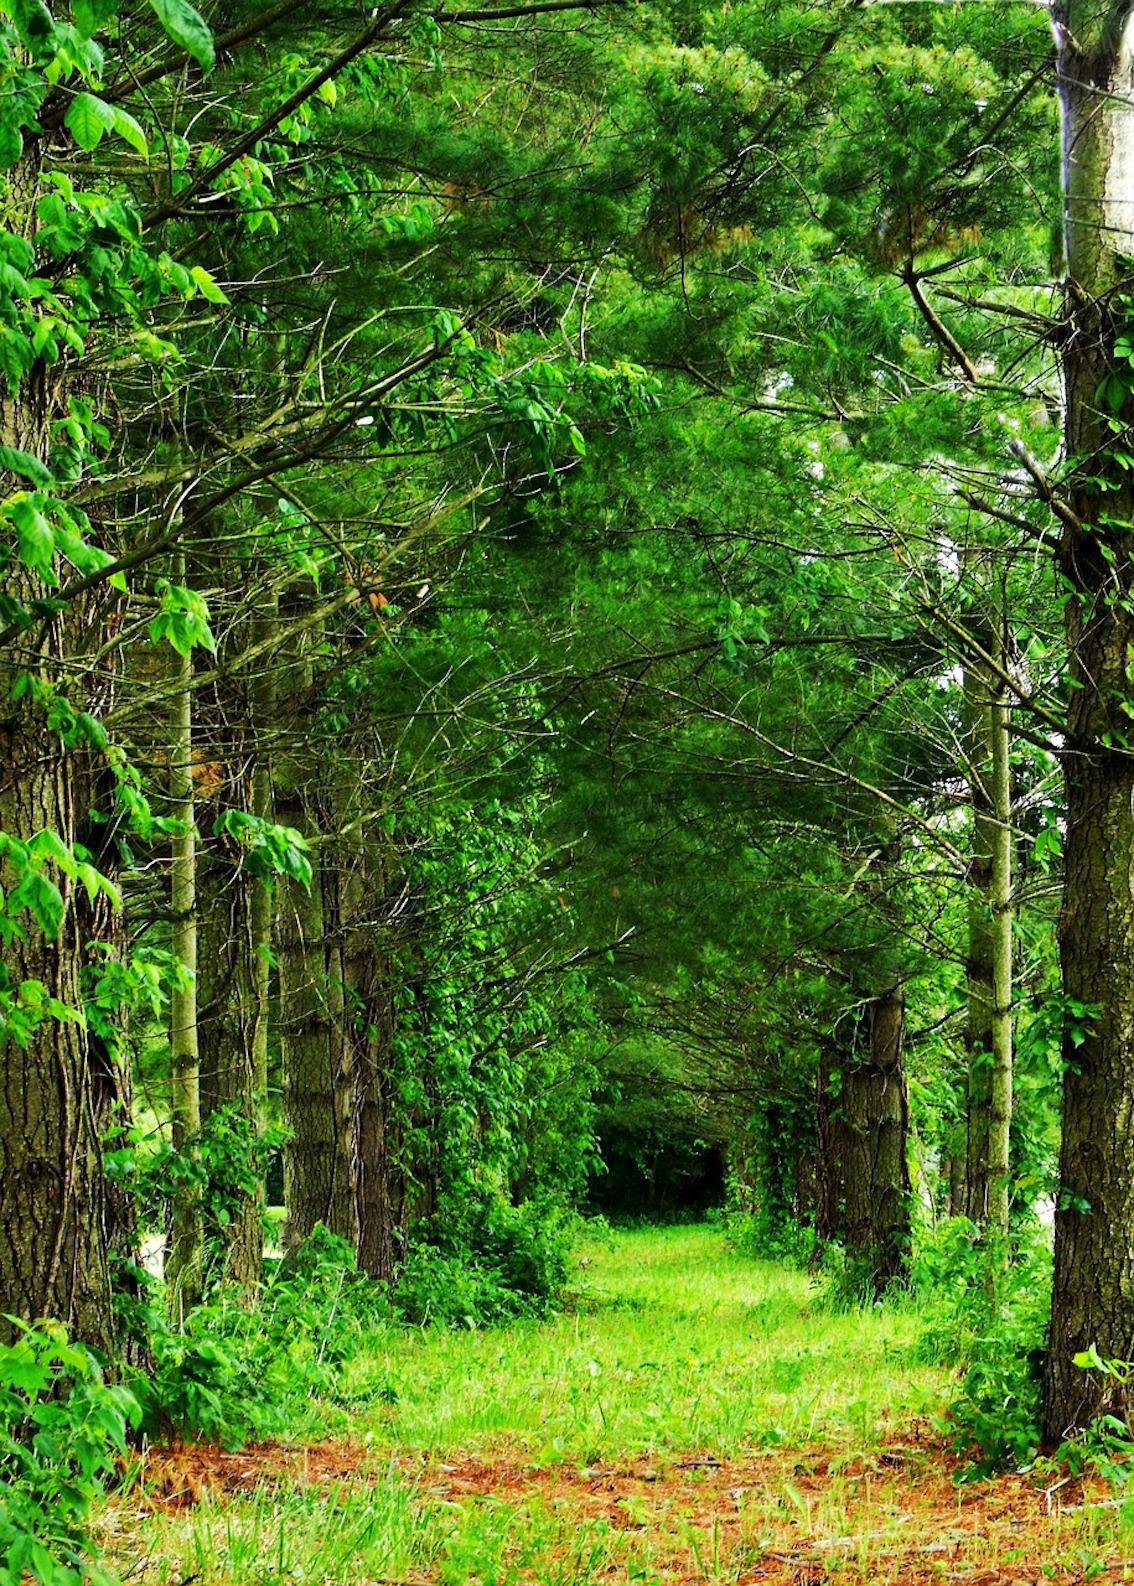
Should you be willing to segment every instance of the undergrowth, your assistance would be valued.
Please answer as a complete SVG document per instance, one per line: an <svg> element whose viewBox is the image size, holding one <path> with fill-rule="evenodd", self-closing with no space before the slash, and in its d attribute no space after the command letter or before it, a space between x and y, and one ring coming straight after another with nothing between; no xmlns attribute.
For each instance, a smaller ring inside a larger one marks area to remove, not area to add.
<svg viewBox="0 0 1134 1586"><path fill-rule="evenodd" d="M1016 1232L1010 1256L985 1241L975 1223L960 1217L947 1219L921 1236L911 1277L913 1300L928 1318L916 1347L921 1359L951 1366L958 1372L955 1390L942 1424L957 1451L970 1459L969 1473L978 1477L1009 1465L1023 1467L1035 1458L1040 1444L1040 1400L1043 1350L1050 1303L1050 1251L1037 1226L1025 1224Z"/></svg>
<svg viewBox="0 0 1134 1586"><path fill-rule="evenodd" d="M35 1326L12 1322L18 1333L12 1344L0 1346L0 1586L21 1586L30 1576L42 1586L77 1586L81 1581L102 1582L110 1579L92 1556L89 1524L93 1504L126 1448L128 1431L140 1420L140 1406L126 1386L107 1382L92 1352L70 1341L61 1323L45 1322Z"/></svg>
<svg viewBox="0 0 1134 1586"><path fill-rule="evenodd" d="M292 1445L347 1435L324 1449L338 1475L324 1476L317 1454L249 1493L203 1488L197 1501L142 1511L132 1502L111 1506L105 1535L122 1572L163 1586L194 1577L200 1586L257 1586L280 1581L347 1583L376 1580L581 1586L596 1580L655 1586L675 1580L798 1582L825 1573L851 1586L901 1586L947 1579L978 1585L1000 1571L1014 1579L1090 1580L1130 1553L1124 1510L1074 1500L1064 1518L1044 1503L1044 1488L1063 1476L1008 1477L958 1498L940 1440L926 1434L924 1416L943 1404L956 1366L946 1335L951 1297L944 1250L938 1279L923 1265L907 1298L838 1313L816 1309L812 1278L729 1250L720 1229L703 1226L582 1234L574 1263L588 1294L587 1308L485 1329L380 1323L335 1384L335 1403L320 1397L287 1430ZM180 1455L169 1460L176 1494L182 1491ZM208 1465L190 1453L185 1469Z"/></svg>
<svg viewBox="0 0 1134 1586"><path fill-rule="evenodd" d="M729 1213L724 1220L730 1243L739 1253L758 1260L779 1262L800 1270L809 1268L815 1260L817 1245L814 1229L807 1223L802 1223L791 1217L777 1217L762 1211Z"/></svg>
<svg viewBox="0 0 1134 1586"><path fill-rule="evenodd" d="M557 1306L567 1280L569 1252L575 1225L556 1204L532 1201L515 1206L493 1192L475 1191L463 1197L454 1210L422 1222L415 1229L391 1299L396 1311L408 1321L419 1323L435 1322L471 1326L496 1324L522 1316L546 1316Z"/></svg>
<svg viewBox="0 0 1134 1586"><path fill-rule="evenodd" d="M233 1448L249 1438L277 1434L311 1398L333 1398L344 1367L391 1318L390 1305L384 1291L358 1272L354 1254L344 1240L319 1227L290 1260L275 1267L255 1308L236 1303L221 1289L214 1300L191 1310L180 1328L169 1325L160 1291L149 1315L152 1369L135 1373L131 1384L141 1406L145 1433L154 1438L204 1439Z"/></svg>

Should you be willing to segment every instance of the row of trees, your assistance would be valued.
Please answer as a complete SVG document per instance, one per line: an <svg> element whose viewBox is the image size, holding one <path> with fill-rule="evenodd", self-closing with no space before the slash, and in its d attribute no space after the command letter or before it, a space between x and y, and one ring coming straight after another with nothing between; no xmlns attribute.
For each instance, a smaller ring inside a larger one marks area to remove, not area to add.
<svg viewBox="0 0 1134 1586"><path fill-rule="evenodd" d="M3 586L5 1051L0 1086L0 1275L11 1312L62 1315L85 1338L116 1350L110 1254L133 1249L129 1199L102 1167L108 1134L170 1126L168 1279L183 1308L217 1267L249 1291L259 1280L264 1170L282 1137L287 1246L323 1222L352 1243L366 1272L389 1278L414 1220L453 1219L473 1187L521 1201L586 1175L595 1061L608 1090L648 1089L762 1163L763 1202L802 1210L882 1288L904 1271L917 1200L970 1215L1008 1259L1013 1218L1055 1184L1055 1285L1045 1395L1051 1437L1111 1406L1119 1389L1074 1367L1076 1352L1134 1355L1126 1124L1134 1082L1129 527L1132 518L1124 5L1090 0L1055 7L837 4L610 6L591 0L457 8L275 5L204 17L184 0L76 5L69 19L26 0L5 7L0 439L8 554ZM245 1164L220 1222L210 1199L220 1159Z"/></svg>
<svg viewBox="0 0 1134 1586"><path fill-rule="evenodd" d="M355 1246L363 1271L388 1279L410 1222L453 1212L471 1173L519 1195L578 1179L587 1155L586 1063L575 1061L573 1032L593 1018L571 950L537 871L545 773L537 756L515 757L516 734L542 739L531 699L494 700L484 611L441 603L433 591L482 548L486 508L512 478L580 438L571 414L634 400L634 375L592 367L576 380L508 353L509 318L524 321L510 252L467 275L461 209L432 168L475 171L487 157L478 126L446 111L438 22L408 4L360 21L348 6L314 18L295 5L249 10L213 31L189 5L129 13L80 6L69 21L21 6L8 19L4 442L11 547L6 584L5 922L4 1285L11 1311L64 1317L85 1338L116 1352L112 1264L134 1249L129 1198L111 1193L101 1162L109 1138L123 1178L157 1164L173 1211L164 1273L181 1313L219 1270L249 1291L260 1281L264 1168L282 1133L287 1248L322 1223ZM539 181L550 156L515 153L515 180ZM472 80L490 85L502 41L492 35ZM496 207L472 207L473 228L500 239ZM170 1126L169 1162L148 1141L154 1121Z"/></svg>

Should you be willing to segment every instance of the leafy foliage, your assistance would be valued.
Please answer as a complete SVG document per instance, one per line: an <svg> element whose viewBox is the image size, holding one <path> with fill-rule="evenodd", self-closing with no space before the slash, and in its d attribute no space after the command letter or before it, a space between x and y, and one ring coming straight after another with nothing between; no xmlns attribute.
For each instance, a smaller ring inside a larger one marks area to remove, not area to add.
<svg viewBox="0 0 1134 1586"><path fill-rule="evenodd" d="M447 1214L439 1213L415 1229L391 1299L397 1308L410 1322L477 1326L501 1323L520 1315L546 1316L560 1298L566 1280L570 1225L565 1224L561 1208L549 1200L512 1206L500 1195L470 1187Z"/></svg>
<svg viewBox="0 0 1134 1586"><path fill-rule="evenodd" d="M151 1436L197 1438L235 1447L248 1438L279 1434L315 1396L332 1398L346 1364L364 1347L368 1347L390 1314L383 1293L358 1272L354 1253L345 1242L323 1229L317 1229L292 1258L279 1265L253 1308L224 1295L189 1312L179 1328L170 1327L159 1307L151 1317L154 1369L137 1375L132 1384L142 1411L142 1426Z"/></svg>
<svg viewBox="0 0 1134 1586"><path fill-rule="evenodd" d="M92 1505L126 1449L128 1431L139 1424L140 1404L122 1384L109 1383L89 1350L71 1341L60 1323L45 1322L38 1325L18 1324L15 1342L0 1346L0 1581L5 1586L20 1586L29 1576L42 1586L78 1586L81 1581L103 1582L110 1578L93 1560L89 1527Z"/></svg>
<svg viewBox="0 0 1134 1586"><path fill-rule="evenodd" d="M1011 1464L1018 1467L1030 1463L1039 1449L1040 1374L1049 1306L1050 1252L1039 1239L1029 1237L1010 1265L1004 1265L1002 1253L981 1240L980 1231L965 1218L951 1218L923 1238L913 1275L914 1293L933 1307L934 1318L923 1333L919 1346L925 1357L955 1364L960 1376L944 1423L958 1452L972 1456L971 1474L979 1476Z"/></svg>

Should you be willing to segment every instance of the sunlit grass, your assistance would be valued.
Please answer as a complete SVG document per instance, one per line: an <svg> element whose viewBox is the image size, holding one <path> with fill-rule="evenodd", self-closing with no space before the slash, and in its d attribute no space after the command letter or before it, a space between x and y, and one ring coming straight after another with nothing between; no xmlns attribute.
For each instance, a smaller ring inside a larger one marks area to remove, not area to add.
<svg viewBox="0 0 1134 1586"><path fill-rule="evenodd" d="M169 1487L119 1496L106 1510L103 1535L112 1560L130 1579L162 1586L283 1586L283 1582L360 1586L583 1586L603 1580L637 1586L699 1581L718 1586L939 1582L1134 1580L1134 1525L1123 1507L1099 1507L1081 1490L1051 1507L1036 1481L1022 1474L989 1484L955 1486L939 1441L915 1415L941 1403L943 1373L914 1361L912 1346L921 1322L911 1306L834 1316L821 1310L806 1276L734 1255L717 1228L688 1227L614 1234L580 1249L575 1309L551 1321L485 1332L382 1331L336 1394L354 1409L318 1404L294 1438L313 1443L285 1476L250 1452L250 1476L270 1472L262 1487L238 1495L203 1488L183 1508L169 1504ZM330 1471L317 1460L319 1439L338 1438Z"/></svg>
<svg viewBox="0 0 1134 1586"><path fill-rule="evenodd" d="M554 1321L475 1333L431 1331L383 1336L353 1372L359 1383L382 1380L395 1404L323 1419L330 1430L348 1429L381 1447L476 1452L504 1443L538 1460L594 1461L628 1453L683 1449L717 1454L825 1439L866 1441L940 1397L941 1373L909 1358L917 1320L907 1312L882 1310L836 1316L816 1312L809 1278L729 1252L720 1231L710 1226L618 1233L580 1250L578 1307Z"/></svg>

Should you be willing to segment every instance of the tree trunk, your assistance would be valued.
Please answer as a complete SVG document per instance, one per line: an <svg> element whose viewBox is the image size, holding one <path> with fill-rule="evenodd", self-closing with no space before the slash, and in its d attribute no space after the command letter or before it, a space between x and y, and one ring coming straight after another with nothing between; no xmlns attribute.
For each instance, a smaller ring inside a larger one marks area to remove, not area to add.
<svg viewBox="0 0 1134 1586"><path fill-rule="evenodd" d="M353 1086L355 1187L359 1267L373 1278L387 1280L394 1274L397 1204L392 1182L395 1171L389 1089L389 1065L394 1026L390 969L382 909L386 891L386 866L368 861L373 851L360 841L348 841L343 856L341 878L342 917L341 921L342 969L348 1017L347 1032ZM339 823L342 831L357 831L356 811L343 811Z"/></svg>
<svg viewBox="0 0 1134 1586"><path fill-rule="evenodd" d="M263 886L217 845L211 847L199 867L199 1003L201 1116L205 1124L219 1109L232 1108L259 1129L262 1116L262 1092L255 1054L258 985L256 932L253 917L253 891ZM259 1284L262 1268L262 1197L246 1197L224 1231L223 1277L247 1291Z"/></svg>
<svg viewBox="0 0 1134 1586"><path fill-rule="evenodd" d="M317 870L309 890L294 882L288 884L281 902L277 931L280 990L280 1030L283 1065L284 1120L289 1133L284 1152L285 1218L284 1249L293 1250L319 1223L356 1245L350 1134L341 1117L342 1077L332 1066L333 1047L324 925L324 903L335 879Z"/></svg>
<svg viewBox="0 0 1134 1586"><path fill-rule="evenodd" d="M1113 457L1115 438L1100 393L1119 391L1122 421L1134 419L1128 372L1114 363L1113 349L1124 306L1117 289L1134 249L1134 117L1130 105L1133 22L1126 4L1101 5L1074 0L1056 26L1063 111L1068 323L1061 343L1066 403L1066 455L1086 461L1062 516L1061 567L1072 592L1066 606L1070 690L1063 760L1067 795L1066 874L1060 925L1061 966L1068 1013L1052 1312L1044 1379L1044 1432L1053 1442L1107 1410L1130 1418L1132 1393L1110 1377L1086 1373L1073 1365L1073 1355L1094 1345L1104 1358L1134 1359L1134 1029L1134 761L1129 749L1134 577L1126 532L1109 525L1134 521L1134 490Z"/></svg>
<svg viewBox="0 0 1134 1586"><path fill-rule="evenodd" d="M846 1138L846 1121L842 1109L840 1095L843 1063L850 1058L850 1052L832 1038L821 1043L816 1086L816 1106L817 1172L815 1214L815 1230L818 1243L823 1245L843 1239L845 1198L844 1178L849 1148Z"/></svg>
<svg viewBox="0 0 1134 1586"><path fill-rule="evenodd" d="M245 1113L257 1136L263 1133L267 1122L274 922L276 906L276 888L264 877L249 877L249 943L251 963L249 1056L248 1075L250 1090L245 1102ZM265 736L274 713L275 700L270 657L266 668L250 689L250 703L255 743L251 785L251 813L269 821L275 818L270 761ZM230 1265L234 1278L249 1290L262 1282L266 1180L261 1176L242 1213L242 1231L239 1241L234 1241ZM254 629L253 637L277 630L278 598L274 595Z"/></svg>
<svg viewBox="0 0 1134 1586"><path fill-rule="evenodd" d="M906 1272L910 1234L910 1185L907 1156L908 1136L908 1106L903 1067L904 1001L899 987L889 987L871 1000L865 1015L868 1031L866 1052L844 1068L839 1102L844 1121L839 1136L845 1156L841 1171L844 1200L841 1229L849 1257L860 1266L877 1295Z"/></svg>
<svg viewBox="0 0 1134 1586"><path fill-rule="evenodd" d="M171 950L182 973L173 990L170 1003L171 1082L171 1130L174 1151L192 1156L200 1129L199 1052L197 985L196 839L193 778L192 655L176 656L177 679L181 686L174 698L171 715L169 782L170 814L181 822L182 830L171 839ZM175 1195L165 1273L173 1315L182 1317L201 1297L203 1238L200 1191L191 1181ZM180 583L184 577L184 558L179 556L175 576Z"/></svg>
<svg viewBox="0 0 1134 1586"><path fill-rule="evenodd" d="M1011 1178L1010 1155L1013 1096L1013 989L1014 915L1012 870L1013 846L1010 758L1009 704L1003 681L996 680L990 711L992 804L994 821L990 901L992 920L993 994L991 1029L992 1055L988 1139L988 1227L1000 1242L1001 1259L1007 1259ZM1005 646L998 645L998 659L1004 660Z"/></svg>
<svg viewBox="0 0 1134 1586"><path fill-rule="evenodd" d="M989 1140L992 1075L992 1028L994 1003L993 929L990 902L994 835L989 770L991 755L991 690L987 668L972 659L965 665L963 682L971 826L971 844L967 875L966 913L968 945L966 963L967 1012L965 1034L967 1080L964 1214L983 1226L989 1212ZM987 623L978 623L978 639L986 649L990 637Z"/></svg>
<svg viewBox="0 0 1134 1586"><path fill-rule="evenodd" d="M1010 1183L1009 1162L1013 1073L1012 974L1013 970L1012 815L1009 749L1009 707L1002 675L1006 662L1003 606L982 589L978 598L985 607L974 622L974 636L989 661L971 657L965 668L966 745L972 812L972 855L969 869L967 990L968 1016L966 1039L969 1063L965 1214L996 1234L1006 1252Z"/></svg>
<svg viewBox="0 0 1134 1586"><path fill-rule="evenodd" d="M102 1142L113 1102L123 1094L119 1077L105 1050L73 1020L63 1020L36 1009L33 986L72 1011L82 1008L81 964L91 922L67 881L60 884L67 910L54 938L24 915L24 935L5 944L2 987L15 1004L17 1016L0 1036L0 1311L28 1320L51 1316L63 1320L76 1338L113 1357L115 1338L108 1256L108 1221L112 1212L102 1165ZM77 756L45 728L42 710L24 701L8 706L0 730L0 830L25 842L39 831L52 831L69 847L74 841L76 810L85 780L77 772ZM47 662L59 635L56 621L40 653ZM0 664L0 692L7 699L13 670ZM15 879L6 863L0 873L6 891ZM0 1320L0 1339L10 1339L11 1328Z"/></svg>
<svg viewBox="0 0 1134 1586"><path fill-rule="evenodd" d="M311 705L312 649L319 644L320 632L308 629L282 642L288 665L280 694L292 703L291 713L277 725L282 738L275 764L276 819L315 840L314 872L309 890L293 880L282 886L276 923L284 1122L289 1134L283 1152L285 1215L283 1238L285 1253L295 1248L321 1223L356 1247L349 1079L344 1068L340 1010L337 1028L333 1023L342 987L341 955L334 937L339 913L337 873L329 859L316 790L320 784L320 771L311 737L315 724ZM305 613L302 601L294 615L300 623ZM284 633L291 624L281 611Z"/></svg>
<svg viewBox="0 0 1134 1586"><path fill-rule="evenodd" d="M198 869L199 894L201 1105L204 1120L221 1107L234 1107L257 1136L263 1131L266 1120L274 891L265 878L252 874L237 852L230 853L223 841L215 841ZM245 713L251 748L239 758L252 763L248 779L237 791L252 814L266 821L273 818L269 741L274 707L273 667L271 655L262 659L247 689ZM243 1199L225 1231L224 1276L249 1296L262 1280L264 1188L262 1183ZM276 591L264 592L246 640L253 645L273 639L278 629Z"/></svg>
<svg viewBox="0 0 1134 1586"><path fill-rule="evenodd" d="M115 1333L108 1255L109 1238L127 1235L103 1174L102 1143L114 1103L128 1091L106 1047L61 1010L78 1014L84 1000L81 982L84 948L100 931L94 918L105 899L89 910L82 890L44 864L45 878L57 880L65 909L57 931L45 930L26 911L19 916L21 931L5 944L0 984L4 1007L0 1034L0 1311L25 1319L55 1317L65 1321L73 1336L113 1357ZM50 686L69 676L65 662L79 638L101 623L97 598L87 594L47 621L37 618L14 650L0 657L0 832L23 843L46 831L71 849L91 798L90 757L66 746L47 726L44 706L27 695L13 701L13 682L25 670ZM47 462L50 420L60 411L65 392L49 389L43 365L35 365L16 394L0 385L0 444L21 449ZM20 161L4 174L5 222L14 232L33 238L39 186L38 139ZM0 580L3 596L21 606L49 593L35 574L13 557ZM0 498L25 488L27 481L0 469ZM0 867L5 898L17 882L17 865L8 857ZM0 1341L10 1339L12 1328L0 1319Z"/></svg>

